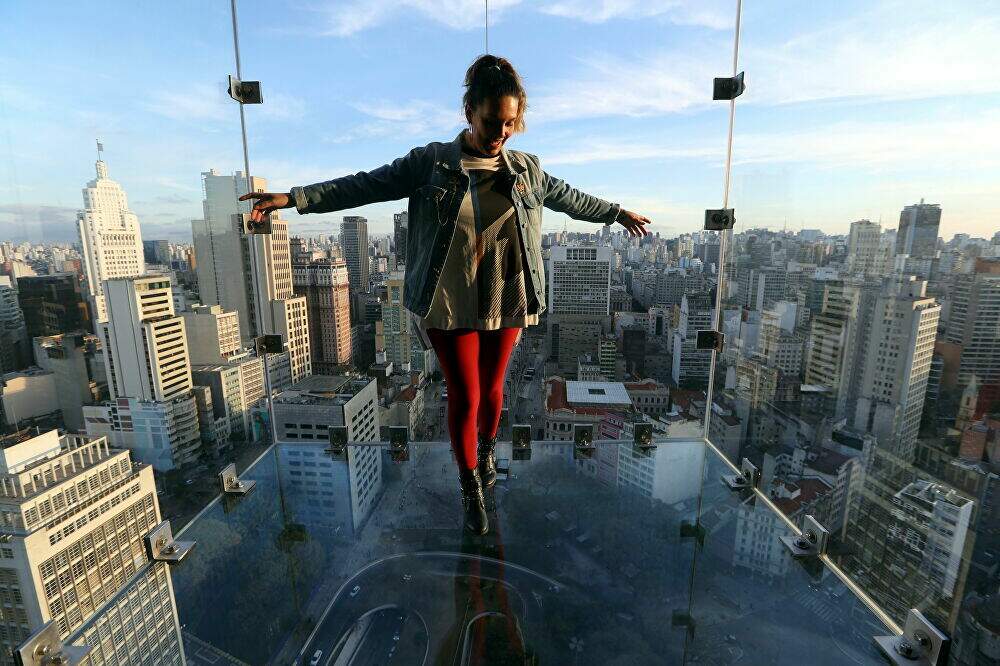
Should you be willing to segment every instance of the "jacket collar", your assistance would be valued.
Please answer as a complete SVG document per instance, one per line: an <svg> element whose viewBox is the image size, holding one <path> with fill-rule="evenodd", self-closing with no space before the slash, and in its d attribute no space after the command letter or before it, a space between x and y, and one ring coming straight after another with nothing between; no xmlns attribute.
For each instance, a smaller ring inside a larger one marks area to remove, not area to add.
<svg viewBox="0 0 1000 666"><path fill-rule="evenodd" d="M449 168L456 171L461 171L462 137L465 131L463 128L447 147L444 165ZM526 167L520 159L512 159L506 147L502 145L501 150L501 159L508 172L515 174L525 171Z"/></svg>

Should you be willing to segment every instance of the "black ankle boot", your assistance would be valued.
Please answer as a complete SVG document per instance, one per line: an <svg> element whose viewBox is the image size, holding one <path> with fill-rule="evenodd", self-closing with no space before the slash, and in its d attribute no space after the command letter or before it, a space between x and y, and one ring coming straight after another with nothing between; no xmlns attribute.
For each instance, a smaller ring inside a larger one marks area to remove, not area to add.
<svg viewBox="0 0 1000 666"><path fill-rule="evenodd" d="M484 488L491 488L495 483L497 476L495 449L497 439L496 436L487 439L480 435L478 445L477 454L478 464L477 468Z"/></svg>
<svg viewBox="0 0 1000 666"><path fill-rule="evenodd" d="M485 535L489 528L484 495L479 473L477 469L468 470L460 469L459 473L461 488L462 501L464 509L464 527L474 534Z"/></svg>

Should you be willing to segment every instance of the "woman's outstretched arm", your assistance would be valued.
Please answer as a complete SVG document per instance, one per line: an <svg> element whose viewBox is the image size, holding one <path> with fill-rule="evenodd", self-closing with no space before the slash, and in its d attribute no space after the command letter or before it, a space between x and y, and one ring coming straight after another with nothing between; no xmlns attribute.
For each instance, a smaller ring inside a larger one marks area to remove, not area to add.
<svg viewBox="0 0 1000 666"><path fill-rule="evenodd" d="M648 233L644 225L651 223L648 218L624 209L618 204L609 202L574 188L561 179L554 177L543 171L544 183L544 205L549 208L566 214L575 219L601 223L609 225L619 222L629 231L630 235L641 236Z"/></svg>
<svg viewBox="0 0 1000 666"><path fill-rule="evenodd" d="M406 155L371 171L363 171L331 180L302 187L293 187L289 193L251 193L241 196L239 200L256 199L250 217L257 221L273 210L295 206L300 214L330 212L355 208L371 203L401 199L409 196L419 185L420 164L425 148L414 148Z"/></svg>

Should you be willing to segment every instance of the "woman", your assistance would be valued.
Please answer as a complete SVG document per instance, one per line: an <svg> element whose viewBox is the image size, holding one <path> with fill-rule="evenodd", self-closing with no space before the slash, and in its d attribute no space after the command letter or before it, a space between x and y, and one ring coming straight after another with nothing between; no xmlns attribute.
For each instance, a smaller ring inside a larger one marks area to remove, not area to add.
<svg viewBox="0 0 1000 666"><path fill-rule="evenodd" d="M448 386L448 426L459 470L466 528L479 536L489 531L483 490L496 480L495 444L503 398L503 382L510 354L524 327L535 324L547 305L541 249L541 209L543 205L580 220L622 225L634 236L646 235L647 218L575 189L541 169L537 156L504 148L511 135L524 131L526 94L518 74L506 59L484 54L468 68L465 79L464 112L469 125L452 142L433 142L377 169L291 190L287 193L249 193L239 200L256 199L250 216L257 222L272 210L295 206L299 213L328 212L409 197L403 302L438 355Z"/></svg>

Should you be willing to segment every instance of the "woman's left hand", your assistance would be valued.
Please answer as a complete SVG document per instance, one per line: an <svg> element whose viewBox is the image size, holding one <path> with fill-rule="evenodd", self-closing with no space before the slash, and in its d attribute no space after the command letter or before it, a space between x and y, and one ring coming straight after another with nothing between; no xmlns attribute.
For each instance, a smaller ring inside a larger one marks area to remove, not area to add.
<svg viewBox="0 0 1000 666"><path fill-rule="evenodd" d="M624 209L621 209L615 221L619 223L629 231L630 235L637 236L643 236L649 233L644 225L652 223L649 219L645 217Z"/></svg>

